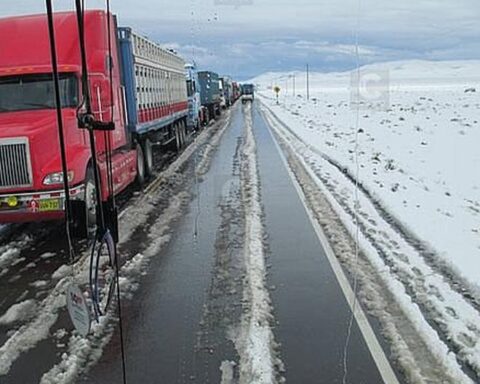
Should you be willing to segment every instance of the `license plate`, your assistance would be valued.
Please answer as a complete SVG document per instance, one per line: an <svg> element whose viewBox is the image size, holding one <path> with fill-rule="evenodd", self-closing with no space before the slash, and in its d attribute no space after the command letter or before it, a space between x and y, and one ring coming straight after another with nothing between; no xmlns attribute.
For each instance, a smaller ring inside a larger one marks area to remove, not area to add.
<svg viewBox="0 0 480 384"><path fill-rule="evenodd" d="M42 212L49 211L53 211L60 210L60 200L58 199L50 199L46 200L41 200L39 203L39 211Z"/></svg>

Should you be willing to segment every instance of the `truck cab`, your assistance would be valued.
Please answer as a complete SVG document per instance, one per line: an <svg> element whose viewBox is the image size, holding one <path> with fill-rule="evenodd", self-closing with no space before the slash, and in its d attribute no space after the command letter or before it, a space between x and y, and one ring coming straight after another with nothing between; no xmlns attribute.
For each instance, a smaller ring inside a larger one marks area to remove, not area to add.
<svg viewBox="0 0 480 384"><path fill-rule="evenodd" d="M224 108L229 108L233 103L233 97L232 82L231 78L227 76L224 76L220 78L221 91L222 99L221 106Z"/></svg>
<svg viewBox="0 0 480 384"><path fill-rule="evenodd" d="M253 102L254 100L254 85L252 84L243 84L242 87L242 103Z"/></svg>
<svg viewBox="0 0 480 384"><path fill-rule="evenodd" d="M196 67L194 63L187 63L185 66L187 86L188 104L188 115L187 124L189 128L193 129L198 130L203 122L203 116L200 95L200 89L198 81L198 77Z"/></svg>
<svg viewBox="0 0 480 384"><path fill-rule="evenodd" d="M207 120L215 119L217 116L221 114L221 109L220 107L221 99L219 77L217 73L209 71L201 71L197 73L199 81L201 102L202 106L206 108L208 116Z"/></svg>
<svg viewBox="0 0 480 384"><path fill-rule="evenodd" d="M63 218L64 214L63 174L61 164L59 139L55 107L52 68L49 47L47 20L44 14L0 19L0 35L9 37L0 41L0 157L0 223L37 221ZM121 81L116 39L116 26L114 18L102 11L85 11L85 36L88 62L90 93L95 118L102 122L114 121L115 131L95 133L103 201L109 198L105 157L106 135L110 136L113 154L113 177L115 194L124 189L135 179L137 170L137 155L125 126L124 94ZM82 106L81 77L82 73L76 16L74 12L59 12L54 15L62 110L68 171L67 175L71 197L80 211L76 217L80 221L77 225L86 225L88 218L93 219L95 188L93 184L91 154L87 131L78 127L77 112ZM110 58L107 44L107 17L111 17L112 52ZM109 78L109 65L112 65L112 85ZM111 86L113 90L113 100L110 95Z"/></svg>

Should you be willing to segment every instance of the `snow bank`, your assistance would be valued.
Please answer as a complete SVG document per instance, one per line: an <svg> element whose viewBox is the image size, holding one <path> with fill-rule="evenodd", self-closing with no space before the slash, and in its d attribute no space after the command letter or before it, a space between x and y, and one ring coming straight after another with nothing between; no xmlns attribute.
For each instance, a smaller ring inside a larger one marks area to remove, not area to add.
<svg viewBox="0 0 480 384"><path fill-rule="evenodd" d="M13 242L0 246L0 276L8 272L8 269L18 263L20 253L23 248L27 247L32 242L33 238L27 235L21 235L19 239Z"/></svg>
<svg viewBox="0 0 480 384"><path fill-rule="evenodd" d="M65 295L56 293L56 295L52 295L46 298L41 304L42 310L37 313L35 318L29 323L21 327L16 331L9 338L0 348L0 375L6 375L14 361L23 353L34 347L40 341L46 339L49 335L49 330L57 320L58 310L66 305ZM61 280L57 285L60 292L64 292L67 284L67 280Z"/></svg>
<svg viewBox="0 0 480 384"><path fill-rule="evenodd" d="M220 128L206 145L201 161L196 165L196 172L198 176L204 175L208 170L212 158L212 154L214 153L218 146L222 137L230 123L231 115L229 114L227 118L226 122L221 129Z"/></svg>
<svg viewBox="0 0 480 384"><path fill-rule="evenodd" d="M13 305L9 308L5 314L0 317L0 325L8 325L18 321L27 319L32 316L36 308L36 301L32 299L26 300Z"/></svg>
<svg viewBox="0 0 480 384"><path fill-rule="evenodd" d="M73 272L72 267L68 265L62 265L57 269L56 269L52 275L52 279L57 280L58 280L67 276Z"/></svg>

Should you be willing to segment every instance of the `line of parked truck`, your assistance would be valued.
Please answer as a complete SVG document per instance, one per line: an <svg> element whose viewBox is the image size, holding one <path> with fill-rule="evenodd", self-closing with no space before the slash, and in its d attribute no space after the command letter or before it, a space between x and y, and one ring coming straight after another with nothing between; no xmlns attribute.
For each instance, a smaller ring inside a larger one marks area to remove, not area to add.
<svg viewBox="0 0 480 384"><path fill-rule="evenodd" d="M179 150L187 144L189 135L220 115L223 109L232 106L242 95L242 86L227 76L221 77L210 71L198 71L195 64L188 64L175 52L167 49L125 27L117 27L116 17L99 10L88 10L84 15L86 50L91 100L95 120L116 123L113 131L95 133L102 201L111 198L107 183L106 146L111 141L113 185L114 194L118 194L136 181L140 184L153 173L153 152L155 148L173 148ZM1 50L0 63L0 223L37 221L64 218L65 200L55 109L52 67L49 49L47 22L45 15L34 15L0 19ZM54 16L62 111L68 168L67 175L75 225L79 233L86 233L96 220L96 196L92 158L87 132L79 128L77 113L82 106L81 93L81 63L76 15L72 12L58 12ZM247 86L247 92L253 101L253 91ZM109 17L112 28L107 29ZM109 51L109 33L112 44Z"/></svg>

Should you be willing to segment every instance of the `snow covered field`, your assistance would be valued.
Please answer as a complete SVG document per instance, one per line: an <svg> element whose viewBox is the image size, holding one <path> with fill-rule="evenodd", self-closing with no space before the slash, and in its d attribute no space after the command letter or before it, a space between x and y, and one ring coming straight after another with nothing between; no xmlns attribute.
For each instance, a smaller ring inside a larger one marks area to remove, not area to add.
<svg viewBox="0 0 480 384"><path fill-rule="evenodd" d="M358 141L359 180L371 194L407 228L432 247L439 256L454 267L477 288L480 281L480 180L477 175L480 164L480 62L402 62L372 65L364 68L372 73L389 73L389 104L386 110L373 110L364 105L360 106ZM305 141L355 174L356 111L351 102L349 73L311 75L311 101L305 101L304 81L297 72L297 98L292 95L292 79L288 80L290 95L285 95L285 82L289 74L267 74L254 79L262 95L273 99L273 92L268 89L274 82L282 88L278 107L272 99L264 99L273 112Z"/></svg>
<svg viewBox="0 0 480 384"><path fill-rule="evenodd" d="M368 90L376 96L376 100L362 98L358 109L353 105L350 90L351 74L311 74L311 101L305 100L300 74L296 73L297 96L292 96L293 74L267 74L254 79L267 119L280 140L290 148L327 199L353 238L357 235L354 224L358 220L360 248L407 318L445 373L440 378L450 377L450 381L469 383L473 377L480 378L480 314L479 309L480 253L480 181L477 176L480 163L480 127L477 119L480 112L480 77L474 77L480 68L480 62L452 62L438 63L416 62L397 62L364 67L359 73L377 81L378 88ZM437 380L419 364L404 364L400 362L412 382L424 382L427 378ZM277 105L271 88L274 84L283 88ZM404 338L410 351L418 351L418 346ZM399 361L407 354L399 350ZM390 337L398 343L399 334ZM363 292L364 301L372 300ZM284 94L288 82L290 94ZM377 101L385 104L379 108ZM337 255L341 260L347 256Z"/></svg>

